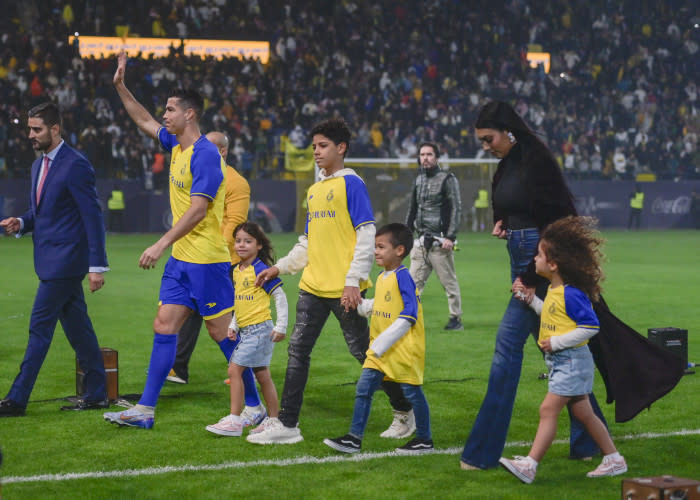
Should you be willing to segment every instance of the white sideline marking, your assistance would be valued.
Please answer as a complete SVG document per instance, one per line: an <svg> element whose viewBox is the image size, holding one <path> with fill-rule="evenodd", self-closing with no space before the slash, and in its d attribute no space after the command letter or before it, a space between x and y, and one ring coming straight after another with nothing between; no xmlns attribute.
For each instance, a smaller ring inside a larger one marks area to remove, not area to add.
<svg viewBox="0 0 700 500"><path fill-rule="evenodd" d="M208 465L194 465L151 467L140 469L133 469L76 473L48 474L29 476L9 476L1 479L1 484L67 481L94 478L103 478L157 475L176 472L193 471L213 471L229 469L238 469L265 466L283 467L296 465L321 464L344 462L356 462L388 457L400 457L395 452L360 453L349 455L336 455L324 457L305 456L280 460L239 461ZM615 441L628 440L651 439L678 436L700 435L700 429L684 430L667 433L646 433L615 436ZM435 449L431 454L454 455L461 453L462 448ZM532 445L531 441L506 442L506 447L525 446ZM569 440L555 440L554 444L566 444Z"/></svg>

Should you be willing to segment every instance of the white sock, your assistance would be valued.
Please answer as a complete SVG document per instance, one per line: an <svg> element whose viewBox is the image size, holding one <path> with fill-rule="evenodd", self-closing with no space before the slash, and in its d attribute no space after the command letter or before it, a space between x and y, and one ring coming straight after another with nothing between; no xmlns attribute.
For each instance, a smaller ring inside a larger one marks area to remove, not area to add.
<svg viewBox="0 0 700 500"><path fill-rule="evenodd" d="M233 422L237 422L241 420L241 416L240 415L230 414L230 418L231 418Z"/></svg>
<svg viewBox="0 0 700 500"><path fill-rule="evenodd" d="M611 460L619 460L622 458L618 451L615 452L604 456L604 458L607 458Z"/></svg>
<svg viewBox="0 0 700 500"><path fill-rule="evenodd" d="M256 406L248 406L249 409L256 412L261 413L264 408L262 404L262 403Z"/></svg>
<svg viewBox="0 0 700 500"><path fill-rule="evenodd" d="M534 469L536 469L538 465L538 462L528 455L528 456L524 458L531 464Z"/></svg>
<svg viewBox="0 0 700 500"><path fill-rule="evenodd" d="M132 408L139 411L143 414L149 416L153 416L154 414L155 407L138 404L137 404Z"/></svg>

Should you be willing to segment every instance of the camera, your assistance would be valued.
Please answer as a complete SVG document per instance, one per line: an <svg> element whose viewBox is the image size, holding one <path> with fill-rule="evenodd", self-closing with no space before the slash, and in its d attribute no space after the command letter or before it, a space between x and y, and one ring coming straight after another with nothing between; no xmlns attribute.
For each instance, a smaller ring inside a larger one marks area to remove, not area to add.
<svg viewBox="0 0 700 500"><path fill-rule="evenodd" d="M423 233L423 246L428 250L434 247L441 246L440 242L433 234L429 233L425 233L424 235Z"/></svg>

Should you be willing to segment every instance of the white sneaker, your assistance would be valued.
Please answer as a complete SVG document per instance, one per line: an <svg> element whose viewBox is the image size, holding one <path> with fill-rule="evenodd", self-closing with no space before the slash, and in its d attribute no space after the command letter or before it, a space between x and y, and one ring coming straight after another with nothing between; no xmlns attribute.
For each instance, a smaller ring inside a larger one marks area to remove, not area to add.
<svg viewBox="0 0 700 500"><path fill-rule="evenodd" d="M232 415L228 415L220 419L218 423L212 425L206 426L206 430L215 434L223 436L235 436L233 437L241 436L243 427L241 418L236 418Z"/></svg>
<svg viewBox="0 0 700 500"><path fill-rule="evenodd" d="M280 420L276 418L269 418L267 423L262 431L248 434L246 441L257 444L291 444L299 442L303 440L300 430L298 426L292 428L284 426Z"/></svg>
<svg viewBox="0 0 700 500"><path fill-rule="evenodd" d="M245 406L241 413L241 417L243 421L243 427L256 426L262 422L267 416L267 412L264 406L261 404L257 407L253 407Z"/></svg>
<svg viewBox="0 0 700 500"><path fill-rule="evenodd" d="M625 459L621 456L617 459L607 456L605 456L599 466L594 470L588 473L587 472L587 477L596 478L594 477L615 476L627 472L628 468Z"/></svg>
<svg viewBox="0 0 700 500"><path fill-rule="evenodd" d="M517 456L511 460L503 457L499 459L499 463L508 471L524 483L530 484L535 480L536 470L526 457Z"/></svg>
<svg viewBox="0 0 700 500"><path fill-rule="evenodd" d="M385 438L389 438L402 439L410 436L416 431L415 419L413 410L406 412L404 412L393 410L393 420L389 428L380 434L380 437Z"/></svg>
<svg viewBox="0 0 700 500"><path fill-rule="evenodd" d="M171 369L166 379L168 381L179 384L186 384L189 382L188 381L181 377L176 373L174 369Z"/></svg>
<svg viewBox="0 0 700 500"><path fill-rule="evenodd" d="M275 421L280 421L275 417L267 417L256 427L252 428L249 432L249 434L257 434L262 432L267 429L270 425L273 425Z"/></svg>

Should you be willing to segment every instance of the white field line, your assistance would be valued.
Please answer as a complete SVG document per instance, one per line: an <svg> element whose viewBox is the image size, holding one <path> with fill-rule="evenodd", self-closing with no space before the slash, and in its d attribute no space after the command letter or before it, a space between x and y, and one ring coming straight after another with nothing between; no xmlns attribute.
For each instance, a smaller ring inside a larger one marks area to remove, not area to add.
<svg viewBox="0 0 700 500"><path fill-rule="evenodd" d="M401 457L394 452L382 452L380 453L359 453L351 455L336 455L324 457L303 456L295 458L276 460L239 461L208 465L192 465L151 467L140 469L134 469L72 473L48 474L29 476L10 476L1 478L1 484L45 482L51 482L98 478L117 478L166 474L175 472L196 471L214 471L230 469L240 469L264 466L281 467L311 464L323 464L343 462L356 462L388 457ZM615 436L615 441L628 440L652 439L679 436L700 435L700 429L690 430L683 430L666 433L647 433L619 436ZM454 455L462 453L462 448L437 449L431 454ZM518 447L531 445L531 441L506 442L506 447ZM569 440L556 440L554 444L567 444Z"/></svg>

